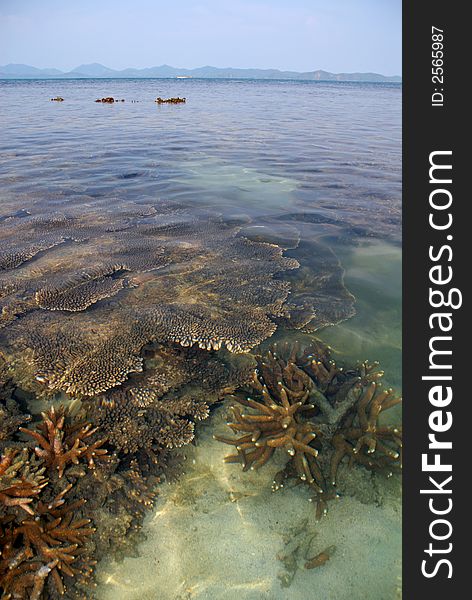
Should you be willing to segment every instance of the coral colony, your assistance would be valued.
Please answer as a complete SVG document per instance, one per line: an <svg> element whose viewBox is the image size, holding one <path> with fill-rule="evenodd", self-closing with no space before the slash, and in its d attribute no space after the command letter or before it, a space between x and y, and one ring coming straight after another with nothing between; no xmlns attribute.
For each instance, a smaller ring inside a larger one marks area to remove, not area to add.
<svg viewBox="0 0 472 600"><path fill-rule="evenodd" d="M390 473L401 466L401 428L384 422L383 415L400 400L380 382L383 374L374 363L341 368L333 360L328 348L313 338L309 346L280 344L263 353L259 345L281 326L309 331L352 315L353 297L343 288L341 267L320 247L320 271L314 272L304 265L303 252L288 257L284 246L244 236L245 219L226 219L186 205L166 202L92 204L83 212L83 197L63 198L63 213L34 198L20 211L0 215L0 570L0 592L3 599L92 598L94 567L101 556L130 554L139 541L144 514L155 502L159 481L173 479L182 467L177 450L195 439L197 423L208 418L213 404L231 395L232 403L230 426L236 437L217 437L236 450L226 461L240 463L244 470L262 468L277 452L287 454L286 467L275 476L273 488L281 489L290 478L309 487L319 519L326 511L328 501L336 496L341 464ZM329 549L309 560L307 568L315 568L329 560Z"/></svg>
<svg viewBox="0 0 472 600"><path fill-rule="evenodd" d="M243 470L260 468L269 460L277 449L285 451L289 457L285 468L275 475L273 486L274 491L284 487L285 479L294 478L308 485L313 493L317 519L327 512L327 501L335 497L338 469L345 456L351 465L358 464L370 470L379 470L391 475L393 469L401 467L402 434L400 426L390 426L379 423L379 415L401 402L391 389L384 389L380 382L383 375L376 364L364 363L348 370L339 369L330 357L329 349L318 341L300 353L298 345L274 344L267 354L257 357L257 367L249 386L239 391L233 398L237 404L232 407L229 427L241 436L237 438L215 437L219 441L235 446L237 454L228 456L225 461L242 463ZM242 412L238 405L250 410Z"/></svg>

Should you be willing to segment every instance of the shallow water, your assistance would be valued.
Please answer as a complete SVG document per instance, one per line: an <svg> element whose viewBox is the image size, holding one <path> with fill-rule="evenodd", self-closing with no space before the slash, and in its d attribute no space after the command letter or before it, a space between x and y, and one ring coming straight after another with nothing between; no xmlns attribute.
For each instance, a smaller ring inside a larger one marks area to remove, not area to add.
<svg viewBox="0 0 472 600"><path fill-rule="evenodd" d="M66 81L0 81L0 185L1 193L0 218L34 206L36 214L83 203L84 210L113 211L113 206L149 205L161 199L178 202L195 211L203 209L250 222L253 237L261 230L263 239L285 241L297 235L314 253L304 259L318 267L315 242L335 253L345 271L345 285L355 297L356 316L318 332L343 361L380 360L390 385L401 388L401 87L395 84L357 84L263 81L171 80L75 80ZM343 547L321 571L296 572L290 588L281 588L277 555L284 538L304 520L306 498L298 488L276 499L261 490L271 478L269 470L259 482L242 476L235 465L219 466L227 449L212 442L209 429L221 422L222 408L202 430L198 448L189 450L189 468L181 483L165 490L148 525L149 539L141 549L142 559L127 559L122 566L103 567L100 577L102 598L130 598L208 599L307 598L316 581L316 597L341 599L394 599L398 593L400 512L398 490L376 491L372 497L344 499L312 534L320 535L320 548L333 543ZM157 106L153 101L156 97L186 96L187 104ZM175 502L175 495L185 496L199 479L195 501ZM105 95L126 100L113 105L96 104L94 100ZM236 490L241 504L227 497ZM57 95L66 98L62 103L48 101ZM184 535L195 521L194 535ZM291 331L277 336L300 337Z"/></svg>

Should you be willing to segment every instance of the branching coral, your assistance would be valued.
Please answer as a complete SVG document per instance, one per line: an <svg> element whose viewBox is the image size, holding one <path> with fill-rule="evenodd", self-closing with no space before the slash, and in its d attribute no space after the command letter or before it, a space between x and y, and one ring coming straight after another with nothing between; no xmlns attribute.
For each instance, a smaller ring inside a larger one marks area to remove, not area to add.
<svg viewBox="0 0 472 600"><path fill-rule="evenodd" d="M247 409L244 413L236 405L231 408L231 420L227 425L240 437L228 438L217 435L215 439L236 447L237 454L226 457L226 462L240 462L244 469L256 469L267 463L277 448L285 448L290 457L284 469L275 475L273 486L274 491L283 487L287 479L292 477L309 485L313 492L317 519L326 512L328 500L337 497L336 489L329 487L336 485L336 474L341 461L348 455L351 464L357 463L370 469L380 470L401 466L401 427L379 424L379 415L400 402L391 389L383 389L380 380L384 373L378 370L378 364L365 362L352 369L339 368L331 358L330 350L320 342L316 341L302 352L297 344L291 347L287 344L274 345L267 353L258 357L258 364L250 388L240 392L232 399Z"/></svg>
<svg viewBox="0 0 472 600"><path fill-rule="evenodd" d="M355 461L370 469L394 468L401 465L402 441L402 431L400 426L390 426L380 424L379 419L380 414L400 403L401 399L395 396L391 389L383 389L374 380L366 388L359 384L355 384L355 391L357 395L356 412L348 415L342 428L338 430L331 440L335 450L331 462L330 476L332 485L336 485L337 470L341 461L345 456L349 457L351 464Z"/></svg>
<svg viewBox="0 0 472 600"><path fill-rule="evenodd" d="M19 429L31 437L39 444L34 449L37 456L43 460L48 469L55 469L60 479L63 475L65 468L71 463L78 464L81 456L85 457L90 468L95 466L95 457L104 455L108 452L103 447L104 439L90 443L89 439L98 429L92 428L90 423L66 424L66 418L67 414L63 406L57 410L53 407L46 413L42 413L43 420L38 426L36 431L24 428Z"/></svg>
<svg viewBox="0 0 472 600"><path fill-rule="evenodd" d="M74 418L62 407L42 414L42 419L35 432L21 427L22 432L31 436L39 444L33 449L25 447L20 451L14 447L7 447L0 461L0 591L2 598L43 599L66 595L73 598L72 589L86 584L92 573L95 562L91 554L95 545L89 541L96 534L86 510L86 499L82 497L77 484L87 478L80 470L83 464L89 474L108 463L107 449L103 448L104 440L99 438L96 429L79 418Z"/></svg>
<svg viewBox="0 0 472 600"><path fill-rule="evenodd" d="M83 502L64 504L63 493L46 506L40 502L35 506L35 517L4 519L1 534L1 540L3 549L0 564L0 584L4 597L36 599L44 598L45 586L50 586L57 595L64 595L66 590L63 578L73 578L83 581L91 575L93 563L83 552L86 539L96 530L89 526L90 519L75 518L76 511Z"/></svg>
<svg viewBox="0 0 472 600"><path fill-rule="evenodd" d="M30 506L29 506L40 493L47 483L47 479L43 476L45 469L44 467L40 468L31 464L29 460L28 452L26 449L20 452L18 450L9 448L5 452L0 459L0 508L20 507L30 515L34 514Z"/></svg>

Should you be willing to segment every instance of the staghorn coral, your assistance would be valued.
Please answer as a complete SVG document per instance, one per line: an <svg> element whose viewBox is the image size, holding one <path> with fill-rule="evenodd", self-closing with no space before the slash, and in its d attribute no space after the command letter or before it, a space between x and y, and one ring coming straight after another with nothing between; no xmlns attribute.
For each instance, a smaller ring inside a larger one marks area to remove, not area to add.
<svg viewBox="0 0 472 600"><path fill-rule="evenodd" d="M92 427L90 423L73 423L66 423L67 413L63 405L57 410L53 407L47 412L42 414L42 420L35 431L21 427L21 431L34 439L38 444L34 449L36 456L43 460L47 468L56 470L60 479L63 475L65 468L70 464L78 464L81 456L85 457L90 468L95 466L94 460L96 456L102 456L108 452L102 448L105 440L100 440L90 443L89 439L98 429Z"/></svg>
<svg viewBox="0 0 472 600"><path fill-rule="evenodd" d="M314 405L307 403L309 396L309 389L299 385L300 381L295 378L295 386L286 386L288 376L283 383L280 379L276 384L276 391L271 393L267 385L254 373L253 389L261 400L257 401L249 397L244 398L240 396L234 398L238 403L252 410L248 413L242 413L237 406L232 406L232 422L227 424L233 431L244 434L237 439L233 439L215 435L214 438L224 443L236 446L237 454L227 456L224 462L241 462L244 470L261 468L270 459L277 448L285 449L290 457L285 470L275 476L273 491L283 486L283 480L290 474L310 486L316 496L322 495L325 491L326 485L318 459L321 433L317 426L303 418L303 413L314 409Z"/></svg>
<svg viewBox="0 0 472 600"><path fill-rule="evenodd" d="M143 456L128 455L121 461L107 448L96 430L85 424L87 417L82 407L75 416L61 408L43 415L33 440L39 442L36 449L24 448L21 452L15 448L7 448L0 464L0 595L4 597L21 598L92 597L91 585L96 558L110 551L130 553L137 542L145 512L152 506L156 496L155 487L159 480L161 454L158 448L151 452L153 460L144 460ZM60 453L60 448L75 447L77 438L81 440L75 456L77 461L63 460L66 452ZM53 436L57 447L51 448L48 442ZM63 472L58 472L57 465L63 463ZM163 451L161 460L169 462Z"/></svg>
<svg viewBox="0 0 472 600"><path fill-rule="evenodd" d="M85 482L99 469L107 469L110 463L104 443L95 430L81 418L73 417L61 407L43 414L36 431L20 430L31 435L39 445L34 449L25 447L20 451L14 447L7 447L0 462L0 593L3 598L45 599L59 597L84 597L82 591L89 586L95 563L96 542L92 542L97 530L91 524L91 510L82 492ZM129 481L129 488L136 483Z"/></svg>
<svg viewBox="0 0 472 600"><path fill-rule="evenodd" d="M4 519L2 529L0 533L3 551L0 561L0 588L4 597L37 599L58 595L63 596L66 592L68 585L77 582L83 585L91 575L94 562L84 551L87 538L93 534L96 529L89 527L90 519L76 517L76 512L84 502L64 503L64 491L46 505L39 500L35 508L35 517L18 517L14 520Z"/></svg>
<svg viewBox="0 0 472 600"><path fill-rule="evenodd" d="M37 497L40 493L42 489L47 483L47 479L43 476L45 469L44 467L38 467L29 461L29 453L25 448L22 452L12 448L7 448L5 452L0 458L0 516L2 511L11 507L19 507L32 516L34 513L29 505L33 502L33 498Z"/></svg>
<svg viewBox="0 0 472 600"><path fill-rule="evenodd" d="M330 475L332 485L336 485L338 466L345 456L349 457L351 464L357 462L371 470L384 468L389 469L401 466L402 438L402 431L400 426L392 426L382 425L379 421L380 414L400 403L401 399L395 396L392 389L383 389L376 381L372 381L366 388L360 382L353 387L358 398L355 406L356 412L347 416L342 427L334 435L331 442L335 450L332 458Z"/></svg>
<svg viewBox="0 0 472 600"><path fill-rule="evenodd" d="M240 437L232 438L216 435L215 439L236 447L237 454L226 457L225 462L240 462L244 469L256 469L267 463L277 448L285 448L290 456L283 470L274 475L273 491L284 487L286 480L292 478L309 486L313 493L317 519L327 512L327 501L337 497L336 487L336 475L340 462L348 455L351 466L356 463L372 470L383 470L401 466L401 427L379 424L379 414L401 402L390 389L383 389L381 382L383 372L378 370L378 364L365 362L353 368L343 369L332 360L329 348L316 340L302 352L299 345L275 344L265 354L257 356L257 366L250 386L241 390L232 399L247 409L244 413L236 406L232 406L229 427Z"/></svg>

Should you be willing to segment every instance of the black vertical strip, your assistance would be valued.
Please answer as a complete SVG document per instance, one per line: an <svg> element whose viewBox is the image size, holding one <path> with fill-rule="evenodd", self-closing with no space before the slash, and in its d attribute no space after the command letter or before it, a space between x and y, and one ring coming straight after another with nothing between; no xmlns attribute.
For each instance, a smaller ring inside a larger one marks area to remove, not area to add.
<svg viewBox="0 0 472 600"><path fill-rule="evenodd" d="M470 535L472 514L470 489L472 485L470 440L472 432L468 430L472 391L466 380L472 373L470 344L471 332L470 304L465 291L466 279L471 281L472 239L471 192L465 188L465 180L472 169L467 163L472 152L460 146L460 141L470 135L470 106L465 88L470 87L470 27L461 2L431 0L427 2L409 1L403 3L403 146L404 266L403 285L404 301L403 342L405 459L403 508L404 524L404 599L426 598L430 600L467 596L470 550L464 546ZM436 459L442 466L452 465L452 471L429 471L422 466L422 454L430 466ZM453 443L452 448L428 448L434 433L436 442ZM452 354L431 354L430 344L434 350L452 351ZM431 300L440 306L444 297L444 306L432 307L429 290L436 290ZM452 169L438 168L429 173L432 162ZM461 293L463 304L459 309L445 304L451 299L454 306L460 303ZM443 227L452 219L451 227L443 229L435 228L430 221L437 227ZM450 376L451 380L422 378ZM447 404L448 386L452 393L452 400ZM433 208L447 205L451 199L450 208ZM443 52L441 65L438 50ZM431 360L437 368L431 368Z"/></svg>

